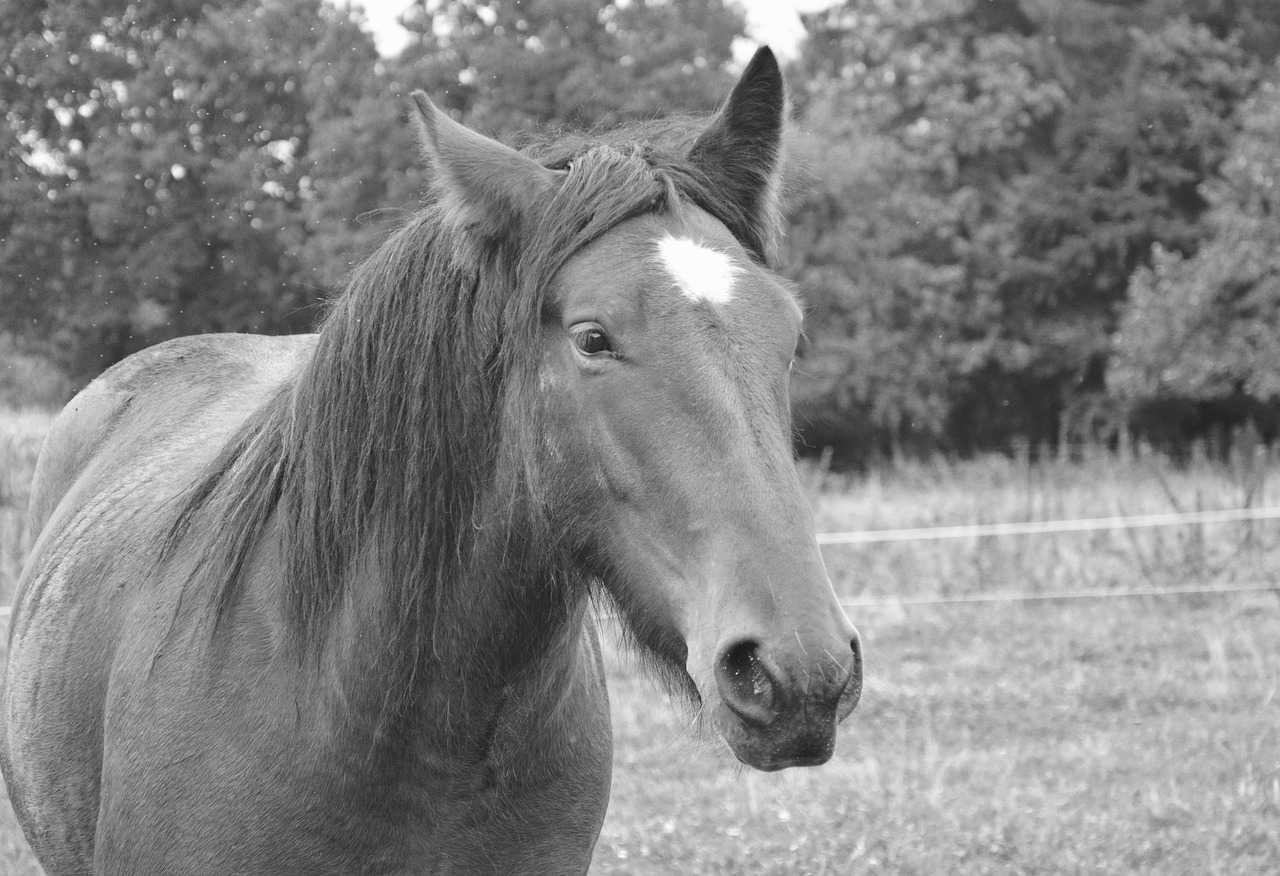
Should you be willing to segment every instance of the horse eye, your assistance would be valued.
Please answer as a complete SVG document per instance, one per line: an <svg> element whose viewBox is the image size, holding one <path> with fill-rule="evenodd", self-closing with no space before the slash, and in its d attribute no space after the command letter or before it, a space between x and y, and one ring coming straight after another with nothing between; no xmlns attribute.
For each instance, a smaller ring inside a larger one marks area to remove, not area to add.
<svg viewBox="0 0 1280 876"><path fill-rule="evenodd" d="M573 333L574 342L579 351L588 356L593 356L612 351L612 347L607 336L600 328L590 327Z"/></svg>

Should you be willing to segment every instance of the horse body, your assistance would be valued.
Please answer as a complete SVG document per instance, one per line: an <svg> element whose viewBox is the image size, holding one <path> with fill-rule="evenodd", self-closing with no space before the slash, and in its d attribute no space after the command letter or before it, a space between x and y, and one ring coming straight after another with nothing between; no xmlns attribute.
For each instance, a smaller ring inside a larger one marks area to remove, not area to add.
<svg viewBox="0 0 1280 876"><path fill-rule="evenodd" d="M740 761L764 770L822 763L832 755L836 725L855 705L860 687L860 646L827 581L791 456L787 377L801 322L796 298L768 270L782 112L781 78L766 49L751 63L722 112L696 136L667 143L553 145L535 160L465 130L420 98L424 150L434 178L427 207L359 268L316 336L281 339L223 335L171 341L115 365L73 401L54 424L38 465L31 512L41 533L19 583L1 708L0 759L20 822L49 874L585 873L605 814L612 759L608 707L591 599L607 597L664 678L694 701Z"/></svg>

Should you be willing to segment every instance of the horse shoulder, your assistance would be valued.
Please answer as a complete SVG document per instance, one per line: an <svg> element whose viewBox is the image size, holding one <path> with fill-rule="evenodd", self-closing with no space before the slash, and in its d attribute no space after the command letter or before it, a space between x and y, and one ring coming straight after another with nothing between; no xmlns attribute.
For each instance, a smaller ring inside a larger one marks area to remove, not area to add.
<svg viewBox="0 0 1280 876"><path fill-rule="evenodd" d="M33 533L43 530L58 506L112 437L145 419L147 432L160 438L186 420L178 412L193 408L207 410L221 399L243 411L246 406L237 404L237 397L250 397L288 377L314 343L314 335L273 337L228 334L182 337L142 350L117 363L83 389L59 413L45 439L33 479L29 517ZM157 408L169 414L157 416Z"/></svg>

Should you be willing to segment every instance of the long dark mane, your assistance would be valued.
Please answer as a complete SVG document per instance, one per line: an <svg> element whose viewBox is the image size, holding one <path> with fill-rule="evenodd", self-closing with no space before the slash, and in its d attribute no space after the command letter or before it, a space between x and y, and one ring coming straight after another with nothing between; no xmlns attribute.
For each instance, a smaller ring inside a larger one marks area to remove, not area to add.
<svg viewBox="0 0 1280 876"><path fill-rule="evenodd" d="M695 203L723 222L755 258L765 261L773 232L719 193L714 179L687 157L701 125L689 119L531 144L524 151L548 168L565 172L550 209L540 208L540 220L480 229L430 194L419 212L357 269L322 323L313 358L243 425L185 498L168 542L170 551L190 536L197 514L208 528L202 558L187 586L190 599L206 598L214 626L232 609L254 550L275 551L291 635L304 656L317 641L357 567L377 568L389 622L408 635L406 662L440 647L437 623L464 605L478 537L494 530L530 545L547 565L533 574L563 580L551 533L535 531L546 498L539 470L540 423L534 358L545 322L556 306L549 293L552 277L575 252L630 217Z"/></svg>

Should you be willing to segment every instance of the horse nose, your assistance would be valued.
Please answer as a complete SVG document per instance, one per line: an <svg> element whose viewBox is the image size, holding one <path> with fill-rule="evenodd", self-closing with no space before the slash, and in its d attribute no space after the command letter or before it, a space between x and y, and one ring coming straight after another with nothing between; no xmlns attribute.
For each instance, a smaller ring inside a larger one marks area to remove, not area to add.
<svg viewBox="0 0 1280 876"><path fill-rule="evenodd" d="M749 638L739 640L723 647L716 662L716 682L722 700L743 721L764 728L774 723L796 705L804 712L804 701L836 709L838 721L847 716L858 702L862 687L862 653L859 634L851 628L847 651L843 654L824 650L824 658L808 666L798 665L790 672L784 671L757 640Z"/></svg>

